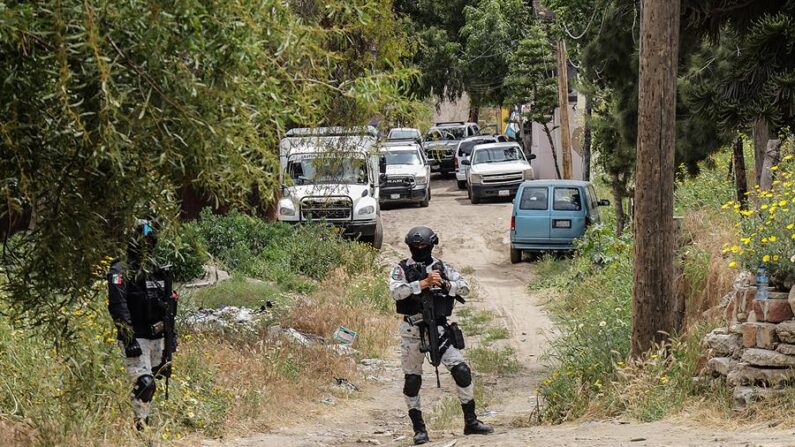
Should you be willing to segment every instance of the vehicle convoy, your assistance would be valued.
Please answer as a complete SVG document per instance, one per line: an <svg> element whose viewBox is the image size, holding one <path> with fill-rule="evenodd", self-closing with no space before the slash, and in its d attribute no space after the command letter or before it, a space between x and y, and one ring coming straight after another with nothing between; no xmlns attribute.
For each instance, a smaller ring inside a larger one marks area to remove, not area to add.
<svg viewBox="0 0 795 447"><path fill-rule="evenodd" d="M282 187L282 197L278 204L278 220L289 223L322 222L333 225L343 236L368 242L377 248L381 248L383 237L379 200L379 186L381 174L385 173L386 165L380 157L376 146L378 134L375 128L369 126L353 128L298 128L289 130L280 143L280 179Z"/></svg>
<svg viewBox="0 0 795 447"><path fill-rule="evenodd" d="M475 146L469 159L461 162L462 165L470 167L467 174L467 192L472 204L479 204L484 197L513 197L523 181L534 179L534 171L518 143L512 142L510 143L494 143ZM533 160L536 156L532 154L528 157Z"/></svg>
<svg viewBox="0 0 795 447"><path fill-rule="evenodd" d="M480 136L470 137L464 139L459 142L456 148L455 153L454 165L456 174L457 185L459 189L466 189L467 183L466 179L469 166L461 164L463 160L468 160L474 147L480 144L497 143L498 141L497 136L481 135Z"/></svg>
<svg viewBox="0 0 795 447"><path fill-rule="evenodd" d="M392 128L389 132L386 139L389 141L410 140L420 143L422 140L422 136L419 129L413 128Z"/></svg>
<svg viewBox="0 0 795 447"><path fill-rule="evenodd" d="M574 240L582 236L588 226L600 222L599 206L610 206L609 200L599 200L592 184L588 182L568 180L538 180L522 182L514 202L510 234L510 256L512 264L521 262L523 251L572 251Z"/></svg>
<svg viewBox="0 0 795 447"><path fill-rule="evenodd" d="M427 207L431 198L430 175L430 166L420 146L416 144L405 143L401 145L394 145L383 146L381 152L386 161L386 173L380 186L380 203L417 203L423 207Z"/></svg>
<svg viewBox="0 0 795 447"><path fill-rule="evenodd" d="M431 161L432 170L444 174L448 174L455 171L454 153L459 141L468 137L479 135L480 131L477 124L460 121L458 122L442 122L436 123L427 131L423 146L428 157Z"/></svg>

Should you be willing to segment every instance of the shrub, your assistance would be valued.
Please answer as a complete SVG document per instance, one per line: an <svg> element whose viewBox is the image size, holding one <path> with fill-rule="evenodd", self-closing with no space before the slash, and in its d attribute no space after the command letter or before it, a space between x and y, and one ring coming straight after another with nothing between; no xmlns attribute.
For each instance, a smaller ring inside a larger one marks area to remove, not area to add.
<svg viewBox="0 0 795 447"><path fill-rule="evenodd" d="M204 272L203 268L208 259L207 251L203 239L200 235L196 223L184 223L171 232L164 234L158 243L156 255L162 265L171 265L172 279L177 282L185 282L201 276Z"/></svg>
<svg viewBox="0 0 795 447"><path fill-rule="evenodd" d="M760 264L765 264L768 269L772 285L782 290L789 290L795 283L795 251L793 247L795 235L795 168L792 155L787 155L782 163L772 168L776 175L770 191L761 191L758 186L750 193L749 202L758 204L758 210L744 210L738 202L730 201L723 205L723 209L732 209L740 218L738 238L733 244L729 243L725 244L723 251L735 258L729 265L735 267L739 265L754 272Z"/></svg>

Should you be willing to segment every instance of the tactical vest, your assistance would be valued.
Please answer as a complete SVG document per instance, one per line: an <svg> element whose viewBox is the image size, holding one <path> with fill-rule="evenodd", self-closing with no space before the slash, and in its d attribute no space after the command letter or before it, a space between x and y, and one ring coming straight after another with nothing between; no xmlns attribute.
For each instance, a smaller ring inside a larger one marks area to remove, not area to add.
<svg viewBox="0 0 795 447"><path fill-rule="evenodd" d="M403 315L415 315L422 312L422 305L418 295L411 295L410 297L396 301L396 312ZM434 307L437 317L446 317L452 315L452 311L454 304L454 297L442 293L440 294L434 294ZM423 264L415 263L409 266L407 258L399 263L405 275L408 283L425 279L428 275ZM439 271L443 279L447 280L445 265L442 261L436 260L439 267ZM421 293L434 293L426 289Z"/></svg>

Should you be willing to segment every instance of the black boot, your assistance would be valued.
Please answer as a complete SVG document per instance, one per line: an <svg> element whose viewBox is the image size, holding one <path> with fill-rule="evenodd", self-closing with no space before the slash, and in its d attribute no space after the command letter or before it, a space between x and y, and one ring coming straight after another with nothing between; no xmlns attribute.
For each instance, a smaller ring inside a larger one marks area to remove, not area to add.
<svg viewBox="0 0 795 447"><path fill-rule="evenodd" d="M429 442L429 439L425 424L422 417L422 411L415 409L410 409L409 412L409 416L412 422L414 433L414 444L416 445L423 444Z"/></svg>
<svg viewBox="0 0 795 447"><path fill-rule="evenodd" d="M464 435L480 434L483 435L494 433L494 429L490 426L478 420L475 411L475 401L473 400L465 404L462 404L462 408L464 415L465 424Z"/></svg>
<svg viewBox="0 0 795 447"><path fill-rule="evenodd" d="M145 430L149 423L149 419L148 417L146 418L135 418L134 425L135 423L135 429L140 432L142 432Z"/></svg>

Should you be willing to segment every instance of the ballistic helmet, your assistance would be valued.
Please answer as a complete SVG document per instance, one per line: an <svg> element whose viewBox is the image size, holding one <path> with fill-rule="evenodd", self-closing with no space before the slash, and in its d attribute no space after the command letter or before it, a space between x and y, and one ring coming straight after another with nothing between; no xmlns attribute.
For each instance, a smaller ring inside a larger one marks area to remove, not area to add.
<svg viewBox="0 0 795 447"><path fill-rule="evenodd" d="M410 246L414 245L425 244L434 246L439 244L439 239L436 233L428 227L424 226L418 226L409 230L405 238L405 243Z"/></svg>

